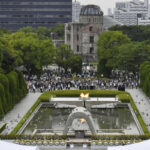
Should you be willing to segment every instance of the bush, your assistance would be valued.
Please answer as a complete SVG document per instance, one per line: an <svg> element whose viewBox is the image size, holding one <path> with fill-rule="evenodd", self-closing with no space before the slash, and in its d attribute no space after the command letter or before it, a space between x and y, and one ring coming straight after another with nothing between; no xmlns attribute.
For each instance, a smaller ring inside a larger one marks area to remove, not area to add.
<svg viewBox="0 0 150 150"><path fill-rule="evenodd" d="M1 111L5 113L7 112L7 101L6 100L4 88L2 84L0 82L0 97L1 101L2 109ZM3 113L2 112L2 114L3 114Z"/></svg>
<svg viewBox="0 0 150 150"><path fill-rule="evenodd" d="M11 109L12 109L14 105L24 97L27 93L27 87L23 77L23 74L19 72L17 72L17 73L13 71L11 72L10 73L6 75L4 74L0 74L0 94L1 92L0 97L0 117L1 119L4 115L6 113Z"/></svg>
<svg viewBox="0 0 150 150"><path fill-rule="evenodd" d="M0 133L5 129L6 125L6 123L3 123L0 127Z"/></svg>
<svg viewBox="0 0 150 150"><path fill-rule="evenodd" d="M14 105L14 103L15 105L18 100L18 85L17 80L19 79L16 79L17 76L13 74L15 73L11 72L7 75L9 82L10 87L9 85L9 91L11 95L12 99L13 106Z"/></svg>
<svg viewBox="0 0 150 150"><path fill-rule="evenodd" d="M0 83L3 85L6 99L7 105L7 111L11 109L12 107L11 108L12 104L12 103L9 92L9 82L7 76L3 74L0 74Z"/></svg>
<svg viewBox="0 0 150 150"><path fill-rule="evenodd" d="M19 99L21 99L26 95L28 91L26 83L24 79L23 73L18 71L17 74L18 74L19 86Z"/></svg>
<svg viewBox="0 0 150 150"><path fill-rule="evenodd" d="M149 85L150 81L150 62L147 62L147 61L143 63L140 68L140 86L145 93L146 95L150 97L150 83Z"/></svg>

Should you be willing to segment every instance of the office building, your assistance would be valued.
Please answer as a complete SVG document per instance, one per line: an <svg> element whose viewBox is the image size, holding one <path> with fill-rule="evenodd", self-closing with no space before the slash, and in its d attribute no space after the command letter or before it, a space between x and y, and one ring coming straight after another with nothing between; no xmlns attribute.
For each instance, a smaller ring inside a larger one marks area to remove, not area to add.
<svg viewBox="0 0 150 150"><path fill-rule="evenodd" d="M0 0L0 26L3 28L8 29L13 31L17 31L19 29L23 27L30 26L35 27L35 28L40 26L51 27L57 24L71 22L72 20L72 0Z"/></svg>
<svg viewBox="0 0 150 150"><path fill-rule="evenodd" d="M79 22L80 10L81 12L82 5L80 4L81 3L76 1L72 3L72 22Z"/></svg>
<svg viewBox="0 0 150 150"><path fill-rule="evenodd" d="M137 25L138 23L138 18L142 18L143 17L148 16L149 12L149 2L148 0L144 0L144 2L139 0L131 0L133 1L125 2L118 2L117 1L116 6L114 10L114 19L124 24L125 25Z"/></svg>

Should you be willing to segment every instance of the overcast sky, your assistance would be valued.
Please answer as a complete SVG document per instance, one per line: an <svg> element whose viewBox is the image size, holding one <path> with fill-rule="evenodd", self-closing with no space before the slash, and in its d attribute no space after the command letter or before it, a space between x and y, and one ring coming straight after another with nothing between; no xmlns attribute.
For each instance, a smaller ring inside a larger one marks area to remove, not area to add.
<svg viewBox="0 0 150 150"><path fill-rule="evenodd" d="M117 1L122 2L126 1L130 1L132 0L75 0L80 2L82 3L80 4L95 4L100 6L104 13L106 15L108 11L108 8L112 8L112 11L114 7L115 9L115 2L119 2ZM72 0L74 1L76 1L74 0ZM140 0L142 1L144 0Z"/></svg>

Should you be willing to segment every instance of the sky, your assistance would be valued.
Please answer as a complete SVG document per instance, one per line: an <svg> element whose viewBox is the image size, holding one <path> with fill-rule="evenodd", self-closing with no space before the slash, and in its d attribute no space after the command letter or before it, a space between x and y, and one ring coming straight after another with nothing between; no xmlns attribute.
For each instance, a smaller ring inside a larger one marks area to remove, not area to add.
<svg viewBox="0 0 150 150"><path fill-rule="evenodd" d="M75 0L80 2L82 2L80 3L85 5L88 4L92 4L99 5L104 13L104 15L107 15L108 9L108 8L112 8L112 12L114 7L115 9L115 2L122 2L127 1L131 1L133 0ZM74 1L76 1L74 0L72 0ZM144 0L140 0L142 1Z"/></svg>

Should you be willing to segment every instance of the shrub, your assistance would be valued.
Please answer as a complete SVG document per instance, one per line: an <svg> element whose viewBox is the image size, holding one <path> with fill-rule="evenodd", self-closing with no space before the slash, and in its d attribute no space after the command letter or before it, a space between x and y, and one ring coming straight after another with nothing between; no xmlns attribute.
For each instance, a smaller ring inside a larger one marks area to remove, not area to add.
<svg viewBox="0 0 150 150"><path fill-rule="evenodd" d="M0 133L5 129L6 125L6 123L3 123L0 127Z"/></svg>
<svg viewBox="0 0 150 150"><path fill-rule="evenodd" d="M7 76L3 74L0 74L0 83L3 85L6 98L7 106L7 111L11 109L12 107L11 108L12 104L12 103L9 92L9 82Z"/></svg>
<svg viewBox="0 0 150 150"><path fill-rule="evenodd" d="M2 112L6 113L7 111L7 101L6 100L4 88L2 84L0 82L0 96L2 108Z"/></svg>
<svg viewBox="0 0 150 150"><path fill-rule="evenodd" d="M23 73L18 71L17 70L19 84L19 99L21 99L26 95L28 91L26 83L24 79Z"/></svg>
<svg viewBox="0 0 150 150"><path fill-rule="evenodd" d="M147 61L143 63L140 68L140 86L145 93L146 95L150 97L150 83L149 85L150 81L150 62L147 62Z"/></svg>
<svg viewBox="0 0 150 150"><path fill-rule="evenodd" d="M12 99L13 105L17 103L19 99L18 97L19 89L18 91L19 87L17 74L13 71L14 72L11 72L7 75L9 82L10 87L9 85L9 91L11 95Z"/></svg>

